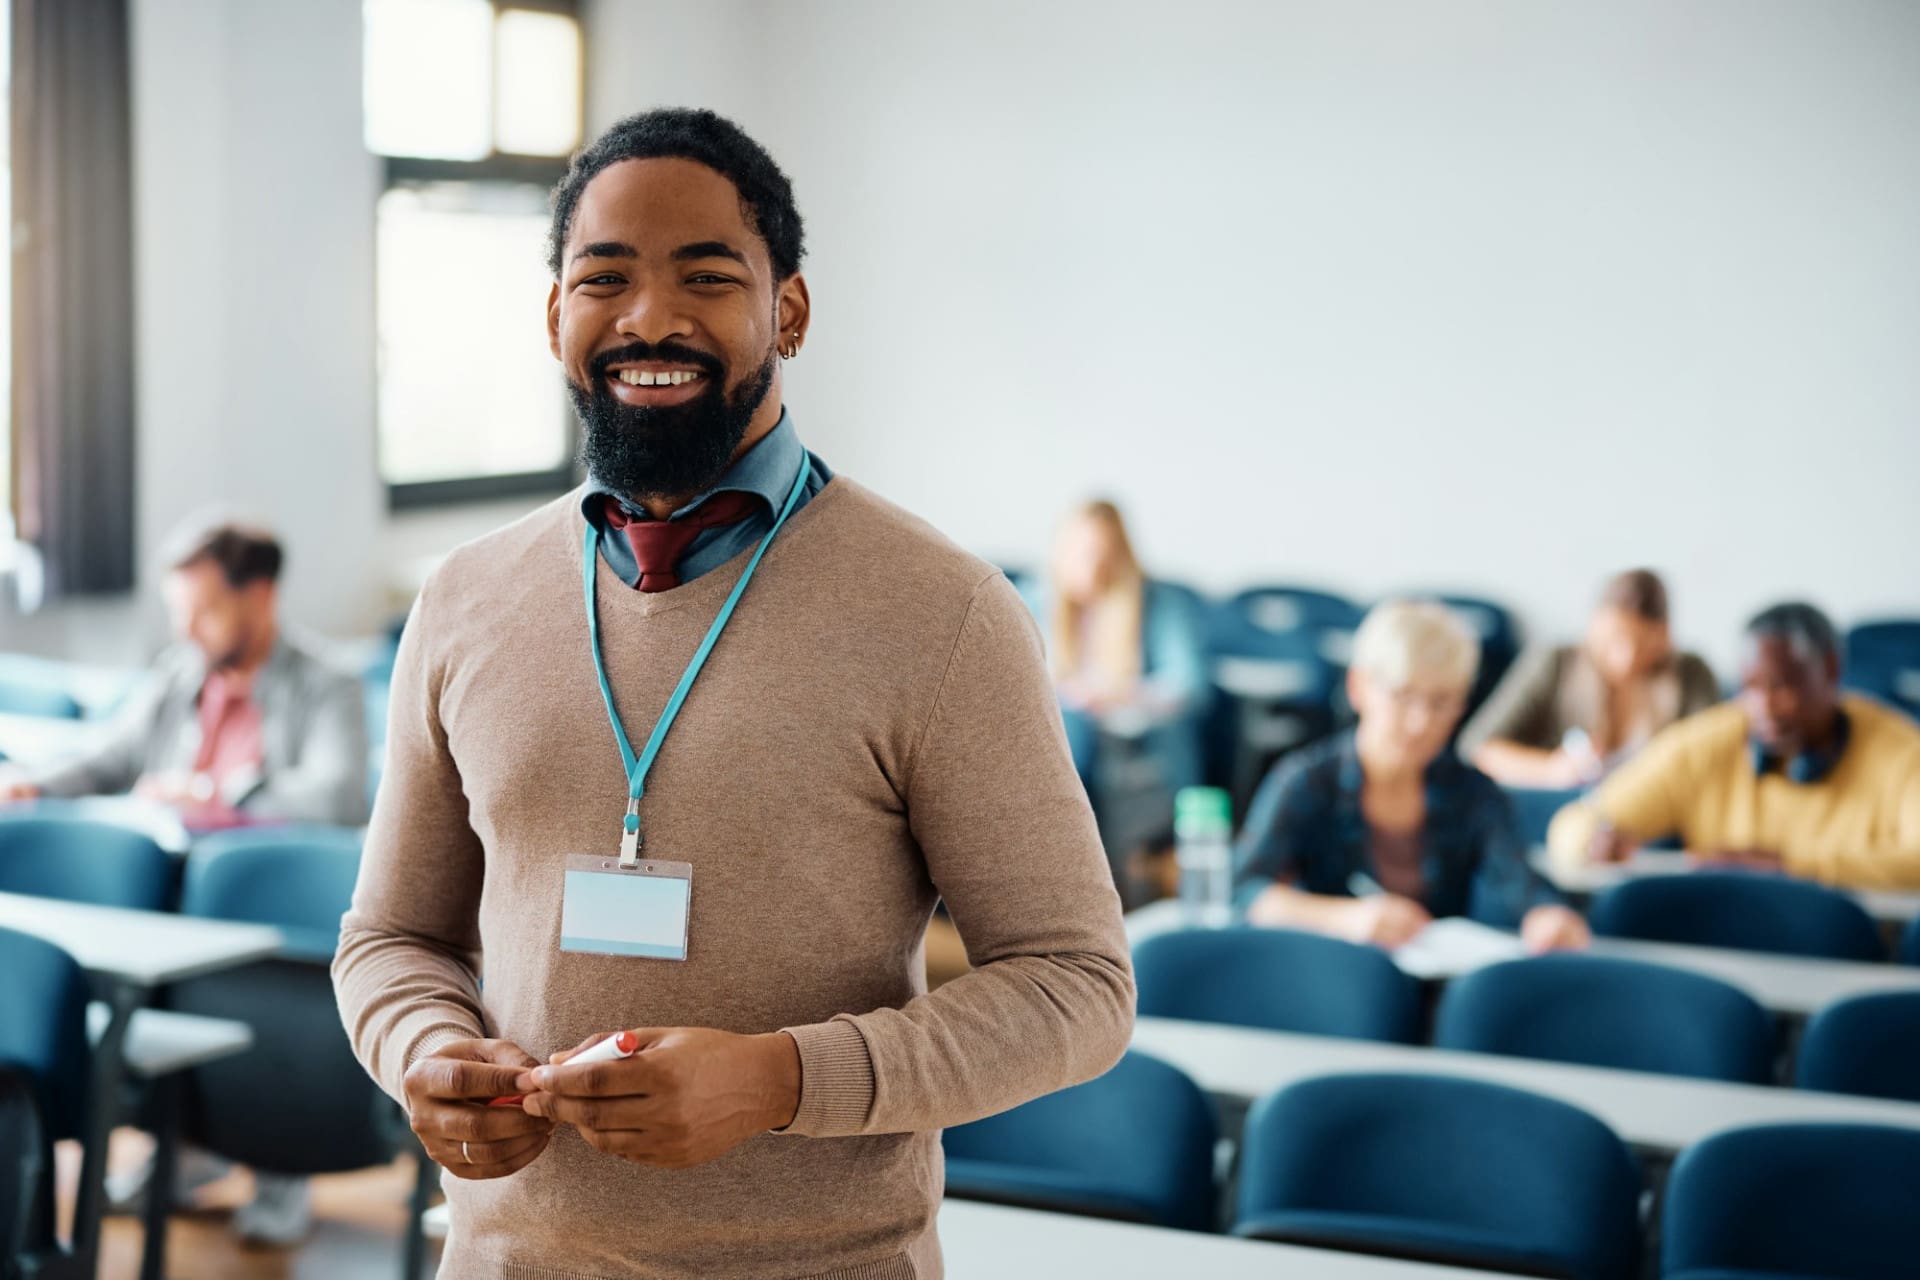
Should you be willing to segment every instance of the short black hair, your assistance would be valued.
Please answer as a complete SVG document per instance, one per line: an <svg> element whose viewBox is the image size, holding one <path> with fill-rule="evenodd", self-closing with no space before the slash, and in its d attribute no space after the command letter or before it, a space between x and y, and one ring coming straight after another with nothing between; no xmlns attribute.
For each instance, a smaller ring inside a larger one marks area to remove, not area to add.
<svg viewBox="0 0 1920 1280"><path fill-rule="evenodd" d="M1804 657L1818 658L1823 664L1837 664L1840 656L1839 640L1832 622L1819 608L1805 602L1788 602L1771 606L1752 618L1744 629L1748 638L1754 640L1778 638Z"/></svg>
<svg viewBox="0 0 1920 1280"><path fill-rule="evenodd" d="M264 527L236 522L222 522L176 533L167 551L166 560L171 571L185 570L205 562L218 566L231 588L239 589L257 581L277 582L284 563L283 549L277 537Z"/></svg>
<svg viewBox="0 0 1920 1280"><path fill-rule="evenodd" d="M548 264L556 280L561 276L564 245L580 196L592 178L611 165L628 160L668 157L690 159L717 171L737 188L747 221L766 243L777 283L797 273L804 255L804 231L789 180L767 152L735 123L707 109L660 108L622 118L574 156L567 173L551 193L552 215L548 243Z"/></svg>

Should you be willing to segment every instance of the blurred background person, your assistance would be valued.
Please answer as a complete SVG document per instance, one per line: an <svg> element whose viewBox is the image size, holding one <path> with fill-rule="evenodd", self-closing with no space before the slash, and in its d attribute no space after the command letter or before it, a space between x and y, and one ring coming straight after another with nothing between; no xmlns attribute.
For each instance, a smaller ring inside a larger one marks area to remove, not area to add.
<svg viewBox="0 0 1920 1280"><path fill-rule="evenodd" d="M1806 603L1784 603L1761 612L1746 627L1739 697L1671 726L1585 800L1556 815L1548 837L1552 858L1571 869L1588 860L1622 861L1647 841L1673 836L1705 860L1779 871L1851 888L1920 889L1920 725L1868 697L1840 692L1840 640L1825 613Z"/></svg>
<svg viewBox="0 0 1920 1280"><path fill-rule="evenodd" d="M1356 633L1347 686L1358 725L1292 754L1274 768L1254 798L1235 857L1236 901L1252 924L1304 929L1390 948L1409 942L1435 917L1468 916L1488 925L1519 929L1531 952L1583 947L1591 940L1588 928L1528 867L1511 805L1496 783L1448 750L1478 665L1478 641L1463 621L1437 602L1388 601L1372 609Z"/></svg>
<svg viewBox="0 0 1920 1280"><path fill-rule="evenodd" d="M262 527L224 521L189 525L168 539L164 596L176 643L157 658L149 684L115 717L99 743L82 756L37 769L0 772L0 801L131 793L176 810L190 831L270 821L360 825L367 819L368 738L361 688L354 676L327 663L312 644L289 632L278 617L278 582L284 558L277 536Z"/></svg>
<svg viewBox="0 0 1920 1280"><path fill-rule="evenodd" d="M1077 770L1098 804L1100 757L1117 739L1136 743L1158 765L1160 781L1170 791L1199 783L1202 763L1200 717L1209 686L1203 623L1193 598L1177 588L1146 577L1117 506L1107 501L1090 501L1071 512L1056 537L1046 579L1026 590L1029 605L1040 620Z"/></svg>
<svg viewBox="0 0 1920 1280"><path fill-rule="evenodd" d="M1667 589L1652 570L1636 569L1619 574L1605 585L1582 643L1539 648L1524 654L1462 731L1458 748L1462 756L1500 783L1523 788L1570 789L1590 786L1670 723L1713 705L1720 697L1715 675L1701 657L1673 648Z"/></svg>

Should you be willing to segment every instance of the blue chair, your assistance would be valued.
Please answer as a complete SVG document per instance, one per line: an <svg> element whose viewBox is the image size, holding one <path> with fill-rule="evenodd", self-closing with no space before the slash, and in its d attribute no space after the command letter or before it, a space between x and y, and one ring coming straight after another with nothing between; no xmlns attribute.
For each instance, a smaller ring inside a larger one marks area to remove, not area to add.
<svg viewBox="0 0 1920 1280"><path fill-rule="evenodd" d="M165 993L166 1004L177 1011L243 1021L255 1028L255 1045L244 1054L194 1069L184 1081L177 1100L181 1136L206 1150L255 1168L291 1176L343 1172L386 1163L412 1142L399 1111L359 1066L338 1016L329 970L359 869L361 833L327 826L230 831L200 841L187 861L180 911L188 916L276 925L287 938L278 958L176 984ZM410 1276L419 1275L424 1248L418 1226L437 1167L422 1158L414 1194L413 1228L404 1238Z"/></svg>
<svg viewBox="0 0 1920 1280"><path fill-rule="evenodd" d="M995 1116L947 1130L943 1136L947 1195L1192 1230L1213 1230L1215 1207L1213 1167L1217 1131L1211 1104L1199 1087L1174 1067L1137 1052L1128 1052L1112 1070L1095 1080L1045 1096Z"/></svg>
<svg viewBox="0 0 1920 1280"><path fill-rule="evenodd" d="M24 1275L28 1260L38 1261L52 1251L54 1238L52 1215L52 1150L31 1077L17 1068L0 1066L0 1279L13 1280Z"/></svg>
<svg viewBox="0 0 1920 1280"><path fill-rule="evenodd" d="M92 1060L85 1021L90 989L83 971L66 951L43 939L0 927L0 1062L22 1070L33 1083L50 1140L82 1136Z"/></svg>
<svg viewBox="0 0 1920 1280"><path fill-rule="evenodd" d="M1895 957L1899 963L1907 965L1920 965L1920 918L1916 918L1908 924L1902 932L1896 946Z"/></svg>
<svg viewBox="0 0 1920 1280"><path fill-rule="evenodd" d="M149 834L111 823L78 818L21 816L0 819L0 891L133 909L164 910L171 904L175 879L175 862Z"/></svg>
<svg viewBox="0 0 1920 1280"><path fill-rule="evenodd" d="M1559 954L1495 964L1450 983L1436 1014L1435 1042L1439 1047L1656 1073L1761 1084L1771 1081L1775 1029L1766 1011L1743 991L1705 976L1637 961L1588 955Z"/></svg>
<svg viewBox="0 0 1920 1280"><path fill-rule="evenodd" d="M1666 1280L1883 1280L1920 1273L1920 1131L1861 1125L1792 1124L1741 1129L1718 1134L1687 1148L1675 1163L1666 1189L1661 1275Z"/></svg>
<svg viewBox="0 0 1920 1280"><path fill-rule="evenodd" d="M1302 1081L1256 1103L1247 1123L1235 1234L1333 1249L1580 1280L1632 1280L1637 1266L1640 1171L1625 1143L1597 1119L1563 1102L1482 1081L1411 1075L1342 1075Z"/></svg>
<svg viewBox="0 0 1920 1280"><path fill-rule="evenodd" d="M1844 999L1822 1009L1807 1024L1800 1044L1795 1081L1802 1088L1920 1102L1920 992L1883 992Z"/></svg>
<svg viewBox="0 0 1920 1280"><path fill-rule="evenodd" d="M1302 587L1271 585L1246 590L1212 607L1207 626L1216 694L1207 730L1210 754L1209 776L1221 780L1242 808L1274 761L1291 749L1326 735L1337 726L1342 680L1353 632L1364 614L1357 604L1331 593Z"/></svg>
<svg viewBox="0 0 1920 1280"><path fill-rule="evenodd" d="M66 719L81 719L85 710L69 689L61 663L20 654L0 654L0 713Z"/></svg>
<svg viewBox="0 0 1920 1280"><path fill-rule="evenodd" d="M1523 837L1530 845L1545 844L1550 823L1564 806L1580 800L1584 793L1581 789L1544 789L1503 787L1512 806Z"/></svg>
<svg viewBox="0 0 1920 1280"><path fill-rule="evenodd" d="M1211 930L1187 930L1158 935L1142 941L1133 951L1139 1014L1332 1036L1410 1043L1420 1038L1421 996L1418 981L1401 971L1382 950L1302 931L1246 927Z"/></svg>
<svg viewBox="0 0 1920 1280"><path fill-rule="evenodd" d="M1596 934L1645 940L1873 962L1883 957L1883 944L1873 919L1857 902L1843 893L1809 882L1769 875L1732 872L1699 872L1630 880L1597 897L1588 916Z"/></svg>
<svg viewBox="0 0 1920 1280"><path fill-rule="evenodd" d="M1447 594L1440 599L1463 618L1475 632L1480 642L1480 659L1462 723L1487 699L1520 653L1521 637L1516 618L1504 605L1479 597Z"/></svg>
<svg viewBox="0 0 1920 1280"><path fill-rule="evenodd" d="M1859 624L1848 631L1844 641L1843 681L1847 686L1880 699L1920 719L1920 618Z"/></svg>

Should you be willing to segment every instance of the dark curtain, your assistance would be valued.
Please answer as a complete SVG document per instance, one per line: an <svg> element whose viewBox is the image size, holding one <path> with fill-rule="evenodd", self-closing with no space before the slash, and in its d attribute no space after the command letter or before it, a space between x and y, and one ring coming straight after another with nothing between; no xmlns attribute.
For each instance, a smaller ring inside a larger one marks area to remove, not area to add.
<svg viewBox="0 0 1920 1280"><path fill-rule="evenodd" d="M130 90L127 0L12 0L11 90L13 419L15 428L20 535L45 557L47 599L131 590L135 576Z"/></svg>

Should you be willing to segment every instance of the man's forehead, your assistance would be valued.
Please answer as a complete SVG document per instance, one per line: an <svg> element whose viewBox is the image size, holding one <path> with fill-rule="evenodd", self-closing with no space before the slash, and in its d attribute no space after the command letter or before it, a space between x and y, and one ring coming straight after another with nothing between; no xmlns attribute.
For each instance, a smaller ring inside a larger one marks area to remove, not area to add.
<svg viewBox="0 0 1920 1280"><path fill-rule="evenodd" d="M583 190L567 233L569 256L582 245L611 240L630 245L643 254L667 253L687 243L718 240L746 252L765 251L750 223L737 188L724 176L700 162L673 157L618 161L594 176Z"/></svg>

